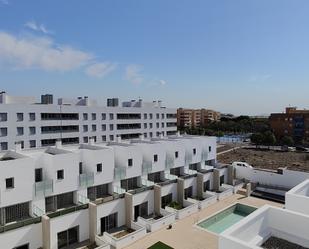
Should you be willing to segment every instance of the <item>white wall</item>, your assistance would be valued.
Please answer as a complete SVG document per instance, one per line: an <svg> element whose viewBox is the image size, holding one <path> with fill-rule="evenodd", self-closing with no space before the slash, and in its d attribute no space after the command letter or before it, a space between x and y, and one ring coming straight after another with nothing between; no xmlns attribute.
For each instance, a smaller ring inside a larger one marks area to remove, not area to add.
<svg viewBox="0 0 309 249"><path fill-rule="evenodd" d="M173 201L177 201L178 196L176 195L178 194L177 189L177 183L173 183L171 184L165 185L161 187L161 197L165 196L171 193L172 193Z"/></svg>
<svg viewBox="0 0 309 249"><path fill-rule="evenodd" d="M148 204L148 214L150 214L154 213L154 191L152 190L148 190L150 191L146 191L136 194L133 195L133 210L132 208L133 213L134 213L134 206L139 205L145 202L149 203ZM133 215L132 218L133 216L134 218L134 214L131 214Z"/></svg>

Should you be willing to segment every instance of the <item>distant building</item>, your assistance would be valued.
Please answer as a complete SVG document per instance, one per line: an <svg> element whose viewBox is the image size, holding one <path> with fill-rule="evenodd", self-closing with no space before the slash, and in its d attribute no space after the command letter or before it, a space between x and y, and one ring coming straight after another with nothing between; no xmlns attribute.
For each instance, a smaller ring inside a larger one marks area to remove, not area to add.
<svg viewBox="0 0 309 249"><path fill-rule="evenodd" d="M214 111L215 110L203 109L189 109L179 108L177 111L177 126L180 127L188 127L193 128L204 127L211 122L215 122L220 120L220 112Z"/></svg>
<svg viewBox="0 0 309 249"><path fill-rule="evenodd" d="M300 141L302 140L309 141L309 110L299 110L295 107L287 107L285 113L275 113L271 114L269 119L270 121L270 125L277 139L280 139L285 136L290 136L296 141Z"/></svg>

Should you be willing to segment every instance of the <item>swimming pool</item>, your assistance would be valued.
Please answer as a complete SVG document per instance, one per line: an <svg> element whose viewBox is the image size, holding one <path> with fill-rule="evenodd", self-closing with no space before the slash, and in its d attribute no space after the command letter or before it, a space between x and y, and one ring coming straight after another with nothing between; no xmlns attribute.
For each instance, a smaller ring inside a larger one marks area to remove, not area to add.
<svg viewBox="0 0 309 249"><path fill-rule="evenodd" d="M207 230L214 233L219 234L226 230L228 228L241 220L256 210L257 208L250 206L238 203L216 214L197 224L198 226Z"/></svg>

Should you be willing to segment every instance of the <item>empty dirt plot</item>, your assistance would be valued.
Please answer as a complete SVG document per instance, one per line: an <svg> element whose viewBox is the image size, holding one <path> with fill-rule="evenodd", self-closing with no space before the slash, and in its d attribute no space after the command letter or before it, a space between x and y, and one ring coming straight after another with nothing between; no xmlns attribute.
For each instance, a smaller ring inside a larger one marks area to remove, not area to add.
<svg viewBox="0 0 309 249"><path fill-rule="evenodd" d="M250 149L241 148L234 151L228 152L217 156L220 163L225 163L230 164L235 161L241 161L246 162L255 167L258 168L274 169L275 170L280 167L286 167L290 169L301 171L305 171L309 172L309 153L297 152L284 152L268 150Z"/></svg>

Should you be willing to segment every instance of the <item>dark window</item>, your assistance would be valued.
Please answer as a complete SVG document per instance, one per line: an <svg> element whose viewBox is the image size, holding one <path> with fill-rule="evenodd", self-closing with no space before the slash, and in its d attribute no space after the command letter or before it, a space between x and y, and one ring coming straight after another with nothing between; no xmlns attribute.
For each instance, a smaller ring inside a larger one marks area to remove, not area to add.
<svg viewBox="0 0 309 249"><path fill-rule="evenodd" d="M128 159L128 165L129 167L133 166L133 159Z"/></svg>
<svg viewBox="0 0 309 249"><path fill-rule="evenodd" d="M196 152L196 148L193 149L193 153L195 156Z"/></svg>
<svg viewBox="0 0 309 249"><path fill-rule="evenodd" d="M83 163L81 162L79 162L79 174L83 174Z"/></svg>
<svg viewBox="0 0 309 249"><path fill-rule="evenodd" d="M185 199L190 198L192 198L193 194L193 190L192 186L189 187L184 190L184 197Z"/></svg>
<svg viewBox="0 0 309 249"><path fill-rule="evenodd" d="M98 163L97 166L97 172L102 172L102 163Z"/></svg>
<svg viewBox="0 0 309 249"><path fill-rule="evenodd" d="M12 176L11 178L7 178L6 181L6 187L7 189L14 188L14 179Z"/></svg>
<svg viewBox="0 0 309 249"><path fill-rule="evenodd" d="M209 152L211 152L211 146L209 146Z"/></svg>
<svg viewBox="0 0 309 249"><path fill-rule="evenodd" d="M57 173L57 179L60 180L64 179L64 170L58 170Z"/></svg>
<svg viewBox="0 0 309 249"><path fill-rule="evenodd" d="M175 158L178 158L178 151L175 151Z"/></svg>
<svg viewBox="0 0 309 249"><path fill-rule="evenodd" d="M157 162L158 160L158 155L156 153L154 156L154 162Z"/></svg>
<svg viewBox="0 0 309 249"><path fill-rule="evenodd" d="M205 182L204 183L204 192L207 191L211 190L210 189L210 181L209 180Z"/></svg>
<svg viewBox="0 0 309 249"><path fill-rule="evenodd" d="M172 201L172 193L169 194L165 196L161 197L161 207L164 208L165 208L165 206L169 205Z"/></svg>
<svg viewBox="0 0 309 249"><path fill-rule="evenodd" d="M35 182L41 182L43 179L42 168L39 168L35 169Z"/></svg>
<svg viewBox="0 0 309 249"><path fill-rule="evenodd" d="M30 121L34 121L35 119L35 113L29 113L29 119Z"/></svg>
<svg viewBox="0 0 309 249"><path fill-rule="evenodd" d="M96 120L96 113L92 113L92 120Z"/></svg>

